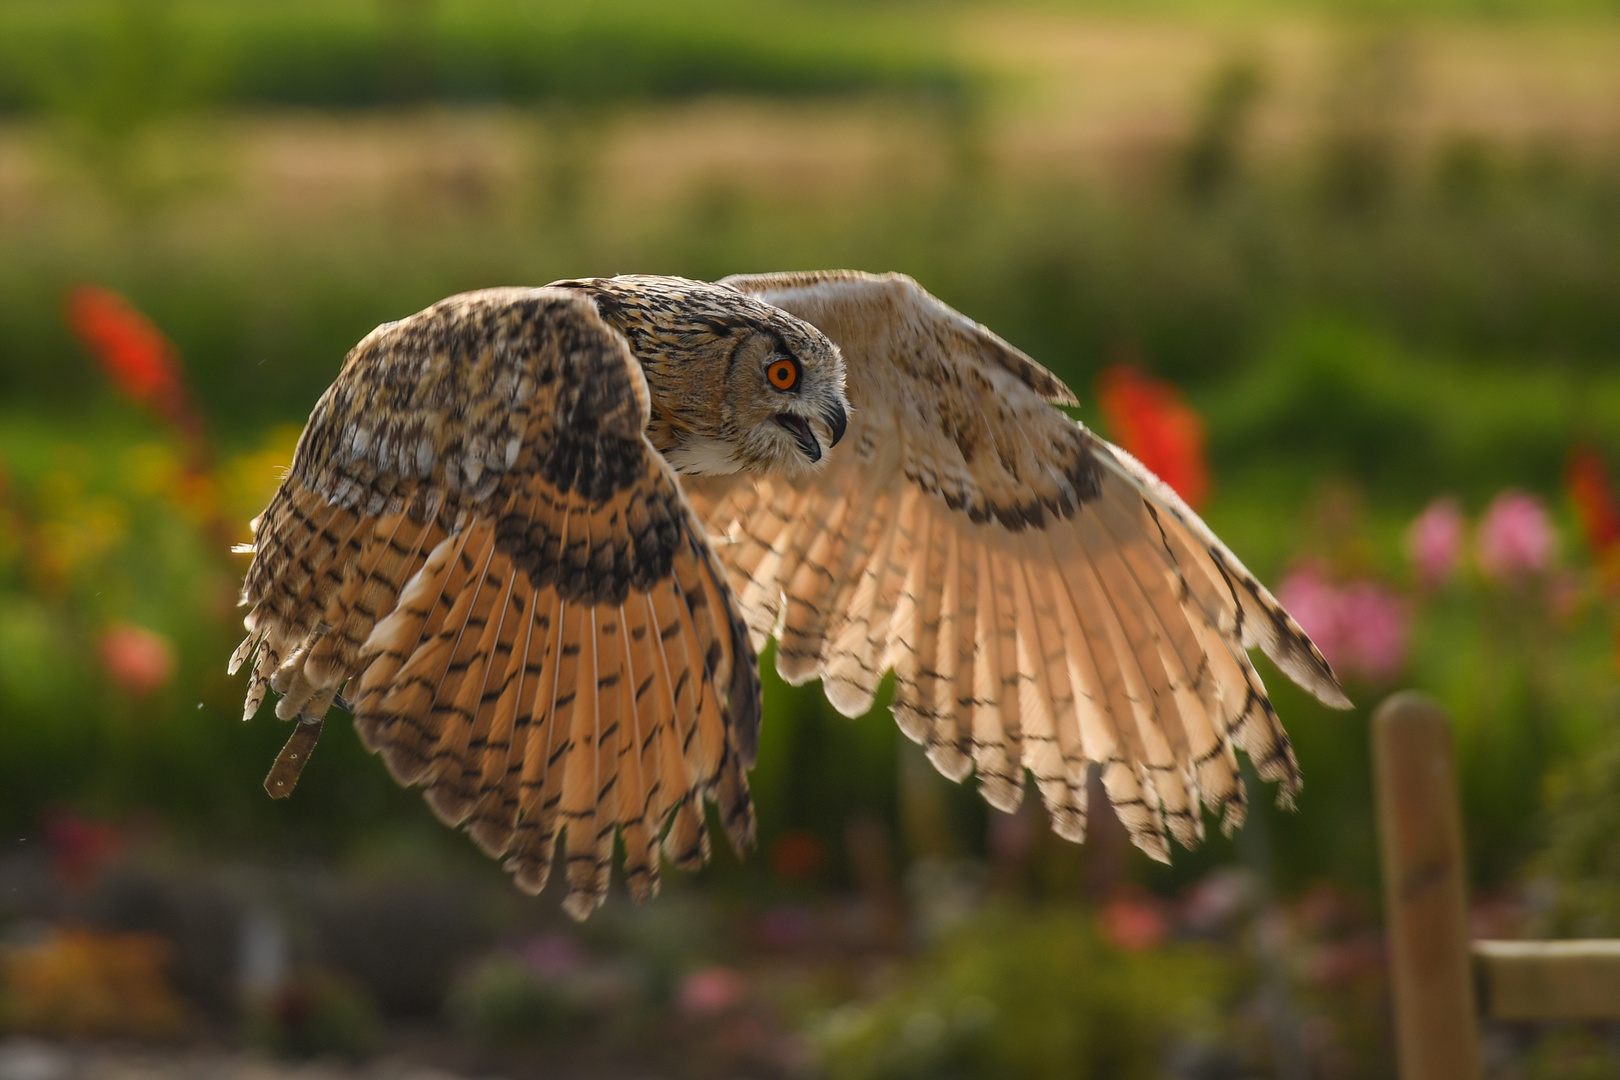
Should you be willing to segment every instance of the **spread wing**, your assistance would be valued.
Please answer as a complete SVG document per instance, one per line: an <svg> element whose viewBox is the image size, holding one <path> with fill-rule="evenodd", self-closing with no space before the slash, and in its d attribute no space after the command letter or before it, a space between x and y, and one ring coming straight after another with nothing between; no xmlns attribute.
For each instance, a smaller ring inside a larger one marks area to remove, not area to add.
<svg viewBox="0 0 1620 1080"><path fill-rule="evenodd" d="M686 478L686 491L713 534L757 640L778 636L777 670L793 683L821 676L830 702L851 717L869 709L885 670L895 672L894 717L945 775L959 780L975 768L985 799L1005 811L1019 805L1026 767L1033 775L1058 833L1083 838L1087 763L1098 763L1105 789L1136 844L1158 859L1168 858L1167 832L1189 847L1203 836L1202 806L1233 829L1246 806L1234 748L1248 752L1262 778L1281 781L1285 800L1300 787L1296 760L1245 648L1258 645L1292 677L1331 705L1349 705L1320 652L1274 599L1177 496L1134 460L1047 404L1075 402L1063 383L1010 345L926 293L909 278L840 272L736 277L726 282L811 322L842 348L852 411L848 432L823 471L803 477Z"/></svg>
<svg viewBox="0 0 1620 1080"><path fill-rule="evenodd" d="M273 796L289 793L330 703L345 692L361 737L403 784L418 785L443 821L464 827L532 893L545 887L560 831L564 835L569 911L581 919L604 899L616 830L624 836L626 882L638 899L656 891L660 834L673 862L693 866L708 855L702 800L717 800L734 844L750 843L754 821L744 771L753 764L761 707L754 651L722 570L671 469L644 438L649 399L638 363L585 297L562 289L514 289L465 294L373 332L352 351L300 439L291 471L256 525L253 560L244 587L248 633L231 667L253 660L245 716L253 716L271 686L282 694L276 715L303 720L266 783Z"/></svg>

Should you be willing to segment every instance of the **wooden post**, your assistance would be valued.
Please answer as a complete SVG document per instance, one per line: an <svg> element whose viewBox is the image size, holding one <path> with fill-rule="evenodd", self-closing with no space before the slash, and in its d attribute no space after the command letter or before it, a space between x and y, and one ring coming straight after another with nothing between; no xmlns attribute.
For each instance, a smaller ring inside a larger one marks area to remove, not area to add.
<svg viewBox="0 0 1620 1080"><path fill-rule="evenodd" d="M1402 1080L1479 1080L1481 1069L1471 971L1463 851L1447 718L1436 703L1421 694L1402 692L1385 701L1373 718L1373 754L1399 1069Z"/></svg>

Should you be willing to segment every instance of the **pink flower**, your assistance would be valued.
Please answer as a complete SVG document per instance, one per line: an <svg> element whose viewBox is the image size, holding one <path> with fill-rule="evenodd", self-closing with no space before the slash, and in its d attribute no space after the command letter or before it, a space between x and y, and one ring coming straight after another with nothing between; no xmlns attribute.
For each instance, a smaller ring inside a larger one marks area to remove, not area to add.
<svg viewBox="0 0 1620 1080"><path fill-rule="evenodd" d="M135 697L145 697L165 685L172 676L174 668L174 653L168 639L160 634L137 626L123 624L112 626L102 634L97 648L108 676L123 690Z"/></svg>
<svg viewBox="0 0 1620 1080"><path fill-rule="evenodd" d="M1338 672L1384 683L1400 672L1405 662L1410 619L1405 599L1387 586L1369 578L1341 584L1330 581L1316 564L1304 563L1286 575L1277 592L1278 599L1313 640Z"/></svg>
<svg viewBox="0 0 1620 1080"><path fill-rule="evenodd" d="M1399 673L1405 661L1409 622L1404 599L1382 584L1371 580L1361 580L1345 586L1339 593L1339 616L1345 671L1360 674L1376 682L1387 682Z"/></svg>
<svg viewBox="0 0 1620 1080"><path fill-rule="evenodd" d="M1549 567L1556 539L1546 511L1540 500L1530 495L1510 489L1499 494L1487 508L1476 535L1479 565L1487 576L1497 580L1510 581L1544 571Z"/></svg>
<svg viewBox="0 0 1620 1080"><path fill-rule="evenodd" d="M729 1010L740 1004L746 997L748 986L744 975L732 969L723 967L711 967L693 973L684 980L679 991L679 1004L684 1012L694 1015L708 1015Z"/></svg>
<svg viewBox="0 0 1620 1080"><path fill-rule="evenodd" d="M1407 550L1422 585L1427 588L1434 588L1452 576L1459 565L1465 540L1466 524L1457 500L1451 497L1435 499L1412 523L1407 531Z"/></svg>
<svg viewBox="0 0 1620 1080"><path fill-rule="evenodd" d="M547 979L560 979L576 974L586 966L587 958L582 948L573 937L563 934L547 934L528 941L520 947L519 953L525 963L533 972Z"/></svg>

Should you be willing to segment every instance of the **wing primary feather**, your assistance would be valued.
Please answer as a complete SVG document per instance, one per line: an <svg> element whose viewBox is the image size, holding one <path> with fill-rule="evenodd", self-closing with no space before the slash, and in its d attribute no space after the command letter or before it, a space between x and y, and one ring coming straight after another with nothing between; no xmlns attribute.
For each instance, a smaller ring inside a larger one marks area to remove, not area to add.
<svg viewBox="0 0 1620 1080"><path fill-rule="evenodd" d="M1146 633L1132 604L1116 595L1124 588L1114 549L1096 533L1097 523L1090 517L1084 524L1090 533L1083 574L1098 605L1096 614L1132 702L1137 745L1142 753L1138 765L1157 811L1160 830L1167 830L1185 844L1193 842L1196 826L1184 777L1179 773L1170 727L1165 723L1166 710L1175 706L1156 643Z"/></svg>
<svg viewBox="0 0 1620 1080"><path fill-rule="evenodd" d="M565 832L566 872L568 891L562 905L571 916L581 921L602 902L606 884L601 850L604 773L604 744L602 685L597 608L585 609L580 638L580 673L573 713L573 734L564 773L563 798L560 815ZM605 829L610 852L614 828L610 819Z"/></svg>
<svg viewBox="0 0 1620 1080"><path fill-rule="evenodd" d="M1030 587L1028 562L1019 558L1008 567L1015 593L1014 604L1019 616L1019 665L1023 697L1020 704L1024 727L1023 762L1034 777L1055 832L1076 842L1084 837L1084 811L1076 814L1072 796L1076 772L1083 776L1083 760L1073 764L1068 760L1060 729L1072 721L1073 696L1068 687L1066 658L1061 652L1051 655L1046 639L1053 614L1050 600Z"/></svg>
<svg viewBox="0 0 1620 1080"><path fill-rule="evenodd" d="M519 572L503 559L504 571L500 594L491 606L496 618L486 620L485 625L441 725L439 739L432 752L434 779L424 794L440 819L453 826L460 826L472 811L477 794L473 787L473 778L481 773L479 758L482 746L487 743L492 712L484 706L490 679L495 671L501 637L511 611Z"/></svg>
<svg viewBox="0 0 1620 1080"><path fill-rule="evenodd" d="M996 808L1010 814L1020 805L1023 793L1021 765L1013 766L1022 756L1014 750L1021 738L1016 693L1008 693L1006 669L1011 658L1013 688L1016 692L1016 659L1007 657L996 602L997 584L987 544L977 544L977 604L974 642L971 722L975 769L981 795Z"/></svg>
<svg viewBox="0 0 1620 1080"><path fill-rule="evenodd" d="M495 857L503 855L512 833L515 798L508 804L506 780L513 757L521 759L520 735L517 727L526 680L534 663L533 648L535 627L542 617L541 595L530 588L527 592L527 605L521 620L521 643L512 650L481 753L475 762L478 793L467 824L469 833L484 852Z"/></svg>
<svg viewBox="0 0 1620 1080"><path fill-rule="evenodd" d="M1124 639L1122 645L1142 677L1149 707L1143 740L1151 755L1152 776L1170 832L1186 847L1195 846L1200 838L1201 823L1187 722L1180 713L1184 698L1176 692L1175 680L1165 661L1165 645L1171 634L1161 625L1157 633L1148 621L1160 618L1150 591L1143 586L1124 554L1130 543L1110 530L1103 509L1087 515L1084 523L1097 553L1092 567Z"/></svg>
<svg viewBox="0 0 1620 1080"><path fill-rule="evenodd" d="M851 545L857 542L846 537L857 537L872 513L871 503L852 507L852 500L841 492L836 503L836 517L829 525L812 533L809 544L797 551L791 576L783 575L787 582L785 611L779 635L776 661L779 674L793 685L801 684L820 674L822 655L821 634L828 611L827 593L836 586L839 579L832 562L841 570Z"/></svg>
<svg viewBox="0 0 1620 1080"><path fill-rule="evenodd" d="M894 666L896 685L893 712L902 731L915 743L928 745L937 720L937 692L941 680L936 666L940 624L940 604L944 589L945 548L942 535L937 532L928 503L919 500L920 523L917 532L923 539L924 550L921 557L912 561L902 588L902 603L910 608L910 644L904 656L896 656Z"/></svg>
<svg viewBox="0 0 1620 1080"><path fill-rule="evenodd" d="M1148 602L1143 607L1157 622L1164 636L1160 643L1161 661L1179 671L1172 674L1172 688L1182 725L1184 765L1189 771L1189 783L1209 810L1221 819L1241 786L1241 777L1229 752L1223 752L1223 739L1215 730L1213 719L1220 711L1207 658L1192 626L1194 617L1168 587L1172 578L1187 592L1179 566L1158 532L1150 535L1141 522L1133 522L1123 508L1106 501L1099 515L1102 527L1113 536L1125 567ZM1138 531L1140 543L1121 533L1134 527ZM1149 553L1154 550L1160 555L1156 566ZM1201 834L1202 817L1195 822Z"/></svg>
<svg viewBox="0 0 1620 1080"><path fill-rule="evenodd" d="M959 783L972 769L971 742L964 738L962 723L972 706L971 664L963 664L963 594L966 590L962 562L962 537L956 529L948 529L945 546L945 572L942 584L937 635L937 697L933 705L934 722L925 754L942 774Z"/></svg>
<svg viewBox="0 0 1620 1080"><path fill-rule="evenodd" d="M913 488L907 488L893 513L877 515L884 524L876 547L851 583L833 598L834 617L824 639L823 684L830 703L846 716L862 716L871 708L885 668L892 666L889 657L879 652L881 644L894 641L890 628L896 611L896 595L904 579L904 568L910 561L909 543L913 535L912 520L920 494ZM895 564L897 547L901 563Z"/></svg>
<svg viewBox="0 0 1620 1080"><path fill-rule="evenodd" d="M400 670L393 685L383 698L378 712L387 718L387 740L380 753L396 777L404 785L432 782L435 763L431 755L449 710L440 704L445 700L445 685L464 634L477 617L487 570L494 558L493 531L477 523L468 530L473 534L459 562L466 568L466 578L437 633L424 639Z"/></svg>
<svg viewBox="0 0 1620 1080"><path fill-rule="evenodd" d="M689 806L699 777L689 745L696 737L697 713L690 685L690 666L685 654L685 643L674 584L670 580L647 598L655 630L659 673L668 694L673 722L666 734L665 769L679 768L679 785L673 789L683 792L663 840L665 854L674 865L689 869L701 866L708 856L707 838L700 819L694 820ZM677 658L672 661L668 652L673 646L678 652ZM655 598L664 598L664 609L660 611Z"/></svg>
<svg viewBox="0 0 1620 1080"><path fill-rule="evenodd" d="M629 697L622 714L630 724L629 741L620 756L630 755L632 782L619 784L619 819L623 822L624 870L627 889L638 904L656 892L656 872L648 818L656 815L661 786L656 764L649 769L649 759L659 752L654 677L648 659L647 639L653 635L644 611L637 612L634 605L619 604L618 611L625 678L623 693ZM631 616L638 616L634 631L631 625ZM621 760L621 777L626 768Z"/></svg>
<svg viewBox="0 0 1620 1080"><path fill-rule="evenodd" d="M1071 663L1079 663L1081 684L1091 687L1098 723L1094 729L1081 728L1088 758L1102 766L1101 780L1116 814L1134 843L1156 861L1168 862L1169 854L1156 799L1151 800L1141 781L1146 756L1140 744L1135 704L1126 684L1111 643L1095 623L1102 605L1093 595L1089 563L1062 563L1047 536L1048 548L1053 554L1056 581L1062 584L1066 605L1059 604L1060 619L1067 615L1065 637L1070 644ZM1065 570L1072 565L1080 570L1080 586L1088 603L1082 606L1074 594L1075 585Z"/></svg>
<svg viewBox="0 0 1620 1080"><path fill-rule="evenodd" d="M533 701L525 709L525 680L532 672L537 684L546 672L548 632L554 627L553 606L543 602L553 596L535 589L525 573L523 591L529 604L522 618L522 647L513 649L478 760L468 762L468 769L476 772L479 789L467 829L485 853L498 857L505 854L514 834L519 800L518 791L527 740L533 721ZM531 534L541 499L530 496L523 529L525 535ZM534 631L536 624L543 624L538 658L534 653Z"/></svg>
<svg viewBox="0 0 1620 1080"><path fill-rule="evenodd" d="M316 643L304 665L308 677L315 686L339 685L349 676L349 667L355 647L362 643L365 635L351 641L349 620L364 588L368 584L385 554L392 548L407 517L404 513L393 516L393 520L381 519L376 522L365 545L336 594L328 604L322 621L329 629ZM388 530L384 539L384 525Z"/></svg>
<svg viewBox="0 0 1620 1080"><path fill-rule="evenodd" d="M535 716L544 729L544 740L537 740L532 733L527 741L519 783L518 818L506 863L518 887L534 895L543 890L549 878L555 850L557 812L564 784L563 767L572 744L566 734L558 747L558 734L565 723L572 724L574 695L561 692L564 683L577 686L577 679L564 680L562 671L566 665L577 676L579 606L559 598L553 636L547 640L553 660L549 692L543 683L537 687L537 698L546 700L543 710L536 701ZM575 642L571 656L569 642Z"/></svg>
<svg viewBox="0 0 1620 1080"><path fill-rule="evenodd" d="M362 649L364 667L355 725L368 749L378 751L390 719L379 714L378 709L400 670L425 638L436 634L448 604L446 596L471 534L467 529L441 540L427 560L407 584L393 612L374 627Z"/></svg>

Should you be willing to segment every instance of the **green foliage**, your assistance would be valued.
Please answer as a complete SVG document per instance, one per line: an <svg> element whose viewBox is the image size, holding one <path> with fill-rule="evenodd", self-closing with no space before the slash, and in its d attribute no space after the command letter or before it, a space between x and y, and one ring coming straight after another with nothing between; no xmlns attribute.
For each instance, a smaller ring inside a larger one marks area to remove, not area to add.
<svg viewBox="0 0 1620 1080"><path fill-rule="evenodd" d="M1167 1044L1195 1045L1216 1035L1218 1008L1237 990L1235 970L1214 951L1195 946L1174 946L1146 953L1124 954L1098 939L1088 912L1063 907L1031 912L989 908L950 935L907 971L900 986L872 1002L847 1005L825 1017L817 1033L830 1076L837 1080L963 1080L1014 1076L1036 1080L1135 1079L1162 1076Z"/></svg>
<svg viewBox="0 0 1620 1080"><path fill-rule="evenodd" d="M779 0L764 5L721 0L673 5L646 0L560 5L512 0L360 0L214 3L195 0L74 0L46 3L23 1L0 8L0 111L82 107L109 121L193 103L264 106L366 107L425 99L526 102L556 100L596 103L721 92L794 95L882 91L958 96L969 91L970 78L949 59L927 20L880 10Z"/></svg>
<svg viewBox="0 0 1620 1080"><path fill-rule="evenodd" d="M1532 866L1553 890L1549 907L1544 913L1545 930L1554 936L1588 938L1620 936L1620 737L1610 730L1592 753L1569 763L1551 778L1544 848Z"/></svg>
<svg viewBox="0 0 1620 1080"><path fill-rule="evenodd" d="M449 1014L458 1027L482 1041L498 1045L536 1041L561 1042L577 1034L579 1025L593 1016L595 1002L576 981L544 979L513 956L497 955L483 962L456 986L446 1006Z"/></svg>
<svg viewBox="0 0 1620 1080"><path fill-rule="evenodd" d="M376 1007L362 987L325 972L309 971L300 973L274 993L271 998L248 1008L244 1033L247 1044L276 1055L295 1058L326 1056L361 1059L375 1051L382 1034L382 1021Z"/></svg>

